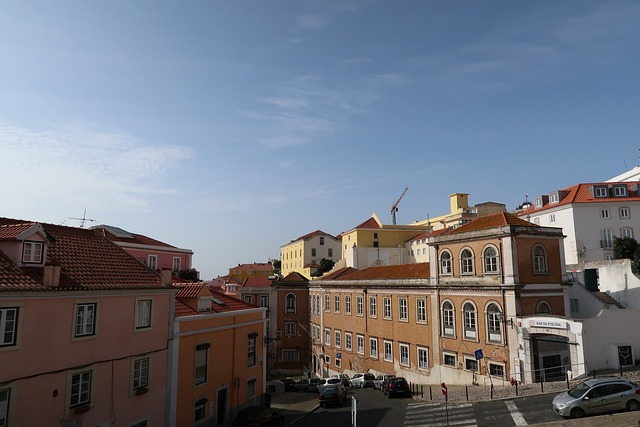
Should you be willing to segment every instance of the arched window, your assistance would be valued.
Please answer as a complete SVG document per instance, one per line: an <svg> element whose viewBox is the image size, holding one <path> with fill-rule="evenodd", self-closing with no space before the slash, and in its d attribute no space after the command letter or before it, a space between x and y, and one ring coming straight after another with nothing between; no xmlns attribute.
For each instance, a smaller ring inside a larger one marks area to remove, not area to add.
<svg viewBox="0 0 640 427"><path fill-rule="evenodd" d="M501 320L502 314L498 305L492 302L487 308L487 323L488 341L493 342L502 342L501 324Z"/></svg>
<svg viewBox="0 0 640 427"><path fill-rule="evenodd" d="M453 304L449 301L445 301L442 306L443 331L443 336L455 336L454 309Z"/></svg>
<svg viewBox="0 0 640 427"><path fill-rule="evenodd" d="M551 308L548 302L543 300L539 302L538 303L536 309L536 314L551 314Z"/></svg>
<svg viewBox="0 0 640 427"><path fill-rule="evenodd" d="M534 273L547 273L547 256L545 251L543 247L538 245L534 247L533 252L533 269Z"/></svg>
<svg viewBox="0 0 640 427"><path fill-rule="evenodd" d="M473 274L474 271L473 266L473 255L470 249L464 249L461 253L460 258L461 274Z"/></svg>
<svg viewBox="0 0 640 427"><path fill-rule="evenodd" d="M448 275L452 273L451 256L450 252L446 251L441 252L440 263L440 273L444 275Z"/></svg>
<svg viewBox="0 0 640 427"><path fill-rule="evenodd" d="M286 295L286 313L295 313L296 311L296 296L292 293L290 293Z"/></svg>
<svg viewBox="0 0 640 427"><path fill-rule="evenodd" d="M485 249L483 253L484 263L484 273L498 273L498 256L497 251L494 247L490 246Z"/></svg>
<svg viewBox="0 0 640 427"><path fill-rule="evenodd" d="M477 322L476 311L475 307L472 303L468 302L463 305L464 331L464 338L471 339L477 339Z"/></svg>

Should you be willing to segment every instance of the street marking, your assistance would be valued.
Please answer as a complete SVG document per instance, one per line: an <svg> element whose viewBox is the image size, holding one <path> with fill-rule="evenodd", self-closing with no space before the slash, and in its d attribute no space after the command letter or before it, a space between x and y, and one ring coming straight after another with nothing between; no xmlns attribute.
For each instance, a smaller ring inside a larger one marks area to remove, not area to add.
<svg viewBox="0 0 640 427"><path fill-rule="evenodd" d="M525 420L523 415L518 409L516 405L513 401L509 400L508 399L505 403L514 421L516 426L526 426L527 424L526 420Z"/></svg>
<svg viewBox="0 0 640 427"><path fill-rule="evenodd" d="M448 426L465 427L477 427L477 423L476 419L472 417L473 413L472 403L457 405L449 409L448 416L446 413L446 409L440 405L427 403L417 403L409 405L405 418L404 427L444 427Z"/></svg>

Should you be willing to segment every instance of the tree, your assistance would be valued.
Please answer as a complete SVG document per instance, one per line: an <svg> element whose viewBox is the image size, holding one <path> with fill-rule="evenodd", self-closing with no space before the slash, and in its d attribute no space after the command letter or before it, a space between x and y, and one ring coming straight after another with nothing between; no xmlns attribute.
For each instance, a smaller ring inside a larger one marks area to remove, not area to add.
<svg viewBox="0 0 640 427"><path fill-rule="evenodd" d="M322 276L323 273L330 271L333 267L335 263L331 260L328 260L324 258L322 258L319 265L318 269L313 272L312 275L314 277Z"/></svg>
<svg viewBox="0 0 640 427"><path fill-rule="evenodd" d="M632 261L636 259L636 252L639 246L637 241L631 237L621 237L623 238L614 237L613 254L613 259L628 259L632 260Z"/></svg>

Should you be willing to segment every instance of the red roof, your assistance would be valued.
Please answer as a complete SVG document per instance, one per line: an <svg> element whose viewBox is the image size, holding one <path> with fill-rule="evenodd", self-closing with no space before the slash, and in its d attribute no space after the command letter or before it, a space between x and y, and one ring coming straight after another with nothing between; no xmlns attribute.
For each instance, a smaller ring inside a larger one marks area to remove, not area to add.
<svg viewBox="0 0 640 427"><path fill-rule="evenodd" d="M353 228L356 229L381 229L382 227L374 217L372 217Z"/></svg>
<svg viewBox="0 0 640 427"><path fill-rule="evenodd" d="M46 254L48 262L61 266L59 287L39 286L43 290L90 289L125 289L148 288L163 288L159 274L144 265L108 239L92 230L44 223L38 223L43 229L48 238ZM3 280L0 284L0 289L34 289L33 282L42 283L43 266L19 268L15 265L12 269L3 268ZM28 224L33 227L33 222L0 218L0 225L15 224ZM5 276L18 273L30 276L31 280L16 277L12 278ZM31 282L31 286L24 285Z"/></svg>
<svg viewBox="0 0 640 427"><path fill-rule="evenodd" d="M242 285L242 287L270 287L271 285L271 281L268 277L262 276L258 276L254 277L247 277Z"/></svg>
<svg viewBox="0 0 640 427"><path fill-rule="evenodd" d="M234 267L232 267L228 270L233 270L237 269L244 270L269 271L273 270L272 264L268 263L253 263L251 264L238 264L238 265Z"/></svg>
<svg viewBox="0 0 640 427"><path fill-rule="evenodd" d="M91 229L98 230L107 238L112 241L127 243L156 246L161 246L169 248L177 249L176 247L149 237L139 234L129 232L114 226L104 225L98 225L89 228Z"/></svg>
<svg viewBox="0 0 640 427"><path fill-rule="evenodd" d="M371 267L361 270L357 270L347 275L342 276L332 280L366 280L389 279L427 279L430 277L429 268L429 263L418 263L414 264L409 264L386 266L379 266Z"/></svg>
<svg viewBox="0 0 640 427"><path fill-rule="evenodd" d="M358 270L352 267L344 267L335 271L325 275L318 279L325 280L337 280L337 279L346 277L348 275L358 271Z"/></svg>
<svg viewBox="0 0 640 427"><path fill-rule="evenodd" d="M293 282L308 281L308 279L304 276L298 272L294 271L293 271L283 278L278 281L281 282Z"/></svg>
<svg viewBox="0 0 640 427"><path fill-rule="evenodd" d="M306 240L312 237L317 236L327 236L336 239L336 237L324 232L320 230L316 230L316 231L309 233L294 240L294 241L301 240Z"/></svg>
<svg viewBox="0 0 640 427"><path fill-rule="evenodd" d="M527 227L535 227L535 225L528 221L521 219L517 215L505 212L480 217L461 226L456 228L449 229L446 234L454 234L480 230L512 225Z"/></svg>
<svg viewBox="0 0 640 427"><path fill-rule="evenodd" d="M20 234L28 230L36 225L35 223L31 222L27 222L23 223L11 224L6 224L0 225L0 240L13 240L17 238Z"/></svg>

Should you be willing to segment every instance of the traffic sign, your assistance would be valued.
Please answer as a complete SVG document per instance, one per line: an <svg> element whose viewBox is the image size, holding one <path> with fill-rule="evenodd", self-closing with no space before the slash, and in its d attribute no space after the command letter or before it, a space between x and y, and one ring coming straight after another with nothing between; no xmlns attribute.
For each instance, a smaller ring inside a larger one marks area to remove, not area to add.
<svg viewBox="0 0 640 427"><path fill-rule="evenodd" d="M445 383L443 383L445 382L441 383L441 389L444 396L447 396L447 387Z"/></svg>
<svg viewBox="0 0 640 427"><path fill-rule="evenodd" d="M484 358L484 357L482 349L479 349L474 352L475 354L475 358L476 360L480 360Z"/></svg>

